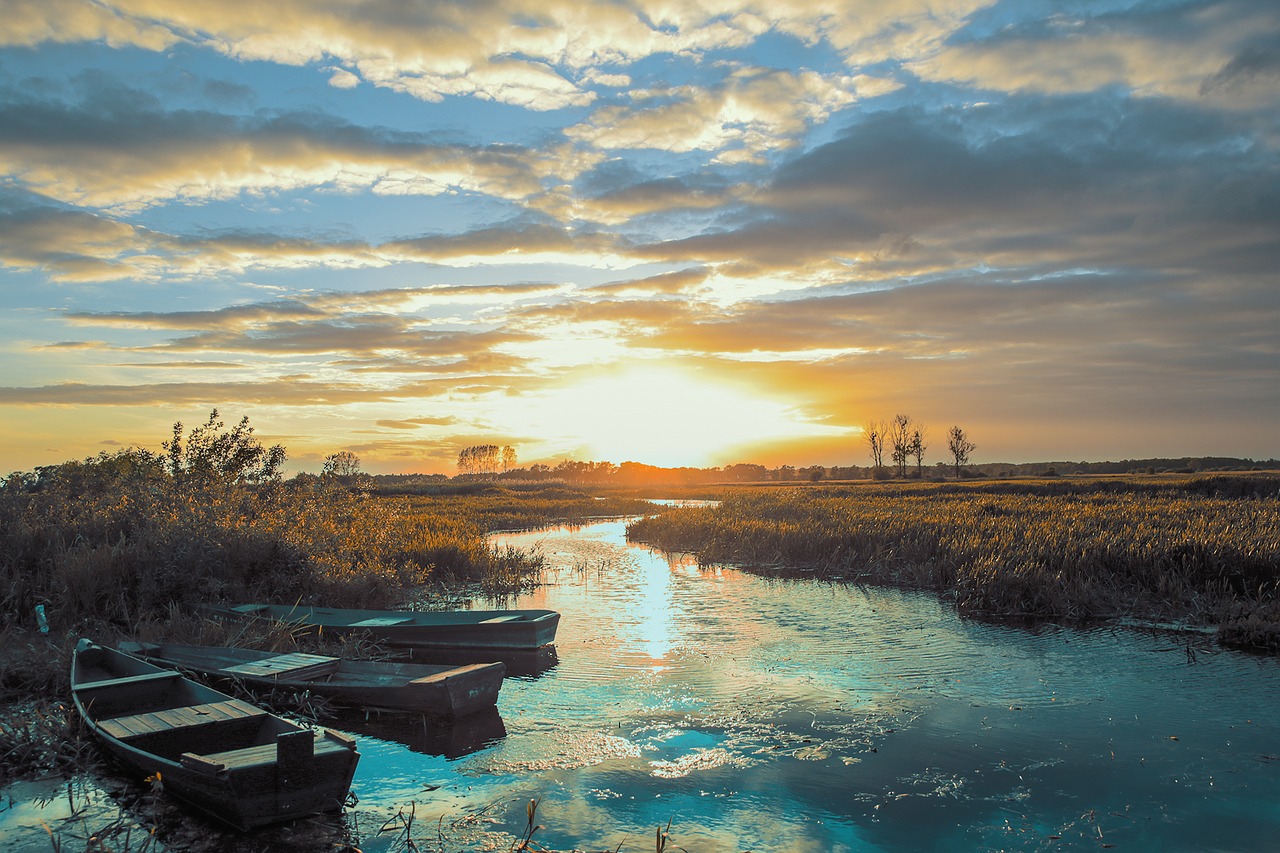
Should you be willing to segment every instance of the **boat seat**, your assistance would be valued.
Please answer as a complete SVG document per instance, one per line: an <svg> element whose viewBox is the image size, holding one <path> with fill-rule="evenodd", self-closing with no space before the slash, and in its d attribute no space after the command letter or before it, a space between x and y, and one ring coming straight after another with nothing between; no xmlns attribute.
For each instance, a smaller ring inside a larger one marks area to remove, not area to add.
<svg viewBox="0 0 1280 853"><path fill-rule="evenodd" d="M313 731L304 730L279 734L275 742L207 754L185 753L181 756L181 763L190 769L213 773L225 770L238 770L270 764L303 761L311 757L350 751L355 743L349 739L333 737L332 733L326 737L317 737Z"/></svg>
<svg viewBox="0 0 1280 853"><path fill-rule="evenodd" d="M288 676L295 679L306 679L329 674L335 671L340 663L340 658L302 653L291 653L278 655L225 668L223 671L230 674L257 677L275 677Z"/></svg>
<svg viewBox="0 0 1280 853"><path fill-rule="evenodd" d="M122 741L128 741L153 734L203 726L228 720L251 719L267 716L267 712L241 700L230 699L225 701L168 709L113 718L99 721L99 726L108 734Z"/></svg>
<svg viewBox="0 0 1280 853"><path fill-rule="evenodd" d="M520 615L505 615L481 620L481 624L487 624L508 622L521 620L523 617Z"/></svg>
<svg viewBox="0 0 1280 853"><path fill-rule="evenodd" d="M399 625L412 621L412 617L400 617L375 617L351 623L352 627L375 627Z"/></svg>
<svg viewBox="0 0 1280 853"><path fill-rule="evenodd" d="M173 680L179 677L179 673L172 671L157 671L78 684L73 688L77 693L101 688L125 686L125 685L155 681Z"/></svg>

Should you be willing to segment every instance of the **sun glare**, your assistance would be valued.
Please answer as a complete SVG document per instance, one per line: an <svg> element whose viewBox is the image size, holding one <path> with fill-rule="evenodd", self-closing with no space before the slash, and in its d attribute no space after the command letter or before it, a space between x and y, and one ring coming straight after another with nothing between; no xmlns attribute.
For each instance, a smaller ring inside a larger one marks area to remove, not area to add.
<svg viewBox="0 0 1280 853"><path fill-rule="evenodd" d="M763 442L819 434L827 429L808 422L782 401L752 395L731 385L716 383L672 368L640 367L592 377L540 397L524 430L538 430L548 441L560 441L584 448L596 461L634 461L666 467L691 466L703 467L742 461L734 453Z"/></svg>

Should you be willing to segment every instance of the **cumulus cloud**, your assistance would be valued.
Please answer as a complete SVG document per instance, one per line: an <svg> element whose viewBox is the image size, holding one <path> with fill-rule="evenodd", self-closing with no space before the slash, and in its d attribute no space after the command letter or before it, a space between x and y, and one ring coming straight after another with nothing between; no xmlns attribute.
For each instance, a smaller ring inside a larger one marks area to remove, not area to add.
<svg viewBox="0 0 1280 853"><path fill-rule="evenodd" d="M891 90L892 86L847 76L829 76L810 71L749 68L736 71L713 87L683 87L672 90L636 93L636 104L600 108L586 122L566 129L566 135L604 149L649 148L675 152L740 150L750 157L767 150L793 145L810 126L855 101L861 89L878 93Z"/></svg>
<svg viewBox="0 0 1280 853"><path fill-rule="evenodd" d="M331 78L337 85L350 86L354 75L372 84L434 102L449 96L471 96L542 110L588 105L595 93L576 84L557 68L590 70L606 65L624 65L658 54L698 54L747 46L769 31L783 32L809 43L827 42L854 67L931 49L985 3L974 0L847 0L817 7L805 1L719 0L713 3L647 2L627 6L609 2L445 0L428 4L366 3L355 6L284 0L267 5L251 0L174 4L151 0L113 0L99 4L76 0L18 0L0 24L0 44L31 46L47 41L70 42L104 40L111 45L163 50L180 41L211 48L238 59L304 65L334 57L344 70ZM584 84L625 85L619 71L608 77L582 77Z"/></svg>

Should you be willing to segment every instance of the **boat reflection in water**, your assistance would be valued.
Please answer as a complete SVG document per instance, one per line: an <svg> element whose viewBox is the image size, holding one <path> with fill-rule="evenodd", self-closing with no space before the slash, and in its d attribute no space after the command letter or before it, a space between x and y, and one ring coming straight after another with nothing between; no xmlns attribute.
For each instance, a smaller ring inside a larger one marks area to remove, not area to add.
<svg viewBox="0 0 1280 853"><path fill-rule="evenodd" d="M555 644L548 644L535 649L422 648L402 649L408 659L418 663L433 664L454 664L458 665L478 663L500 662L506 665L506 677L536 678L555 668L559 662Z"/></svg>
<svg viewBox="0 0 1280 853"><path fill-rule="evenodd" d="M507 733L502 717L496 708L492 707L447 723L426 715L370 712L366 715L347 713L334 722L338 728L355 735L400 743L415 753L452 759L460 758L498 743L506 737Z"/></svg>

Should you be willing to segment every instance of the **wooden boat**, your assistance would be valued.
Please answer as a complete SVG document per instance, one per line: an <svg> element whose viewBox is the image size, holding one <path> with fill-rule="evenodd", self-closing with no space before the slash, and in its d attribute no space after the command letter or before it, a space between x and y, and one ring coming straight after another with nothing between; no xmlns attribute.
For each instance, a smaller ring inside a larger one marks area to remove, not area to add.
<svg viewBox="0 0 1280 853"><path fill-rule="evenodd" d="M507 677L538 678L558 665L558 652L554 643L534 649L489 649L414 647L399 649L400 653L412 662L431 665L461 665L472 663L496 661L505 665Z"/></svg>
<svg viewBox="0 0 1280 853"><path fill-rule="evenodd" d="M254 688L306 691L344 705L379 709L418 712L444 718L462 717L494 707L507 668L501 663L489 662L458 666L348 660L334 657L300 653L281 654L242 648L129 642L118 644L122 651L163 666L202 673L213 678L236 679Z"/></svg>
<svg viewBox="0 0 1280 853"><path fill-rule="evenodd" d="M107 751L135 771L146 776L158 775L165 792L243 831L322 812L339 810L344 804L359 757L353 739L329 730L317 733L165 669L82 638L73 656L71 683L74 706Z"/></svg>
<svg viewBox="0 0 1280 853"><path fill-rule="evenodd" d="M302 605L241 604L228 606L207 605L201 609L205 614L220 618L239 619L265 618L324 633L339 634L369 633L376 640L390 646L413 647L509 649L535 649L553 642L560 617L559 612L548 610L455 611L395 611L328 608Z"/></svg>

